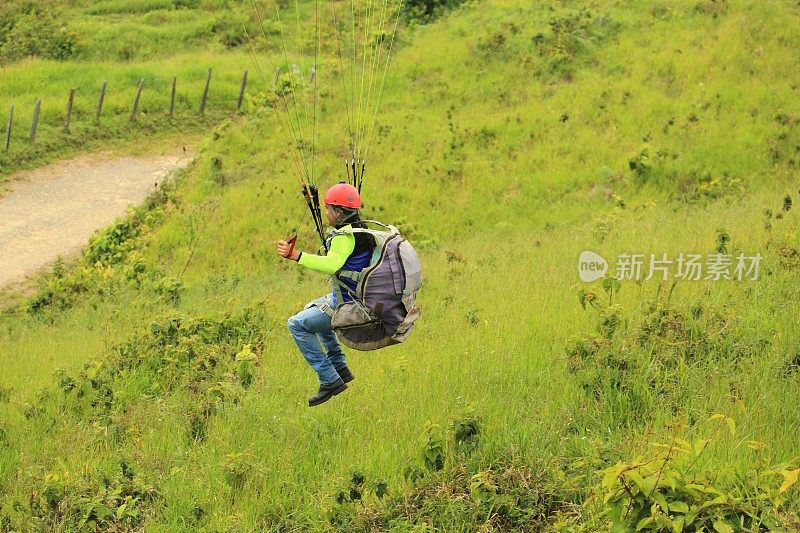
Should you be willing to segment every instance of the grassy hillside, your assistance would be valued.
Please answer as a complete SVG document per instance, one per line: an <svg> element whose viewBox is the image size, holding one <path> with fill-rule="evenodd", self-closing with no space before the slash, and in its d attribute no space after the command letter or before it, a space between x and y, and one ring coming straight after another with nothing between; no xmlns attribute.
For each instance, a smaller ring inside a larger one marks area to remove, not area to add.
<svg viewBox="0 0 800 533"><path fill-rule="evenodd" d="M10 151L0 153L0 180L19 169L35 166L52 159L91 148L138 143L160 144L166 138L180 137L182 133L205 131L234 114L243 68L240 62L247 27L263 55L267 38L274 37L272 32L262 34L253 17L241 1L233 11L231 1L167 1L45 2L37 0L14 0L0 7L0 105L4 135L9 106L13 103L15 117ZM39 97L43 100L36 144L28 142L35 103ZM208 68L214 69L205 118L198 114ZM129 121L139 79L144 79L139 118L135 124ZM63 132L68 97L71 88L77 89L69 134ZM101 88L104 81L108 83L102 118L98 125L95 120ZM168 115L172 76L177 77L176 102L172 120Z"/></svg>
<svg viewBox="0 0 800 533"><path fill-rule="evenodd" d="M94 237L78 265L43 276L40 291L3 315L0 328L0 530L144 529L149 531L564 530L752 531L800 528L798 474L800 348L798 333L800 253L797 82L799 22L796 2L528 2L486 0L465 5L432 23L406 29L390 74L365 193L366 215L398 224L422 255L425 284L420 295L423 317L408 343L376 352L348 354L356 379L345 393L315 410L305 405L317 382L287 332L286 318L328 288L323 277L276 257L273 244L300 225L300 248L311 252L317 243L294 179L265 114L254 107L208 136L194 165L124 220ZM581 283L575 266L583 250L593 250L611 261L621 253L762 255L760 278L752 280ZM322 157L322 187L340 180L333 148ZM333 110L323 116L322 139L336 136ZM90 8L110 14L124 3L108 2Z"/></svg>

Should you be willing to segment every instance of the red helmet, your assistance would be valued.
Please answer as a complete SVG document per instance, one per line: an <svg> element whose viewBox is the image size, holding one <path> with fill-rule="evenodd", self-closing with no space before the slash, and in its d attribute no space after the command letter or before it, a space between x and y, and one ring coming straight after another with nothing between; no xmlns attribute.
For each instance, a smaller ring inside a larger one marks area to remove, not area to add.
<svg viewBox="0 0 800 533"><path fill-rule="evenodd" d="M325 193L324 203L327 205L332 205L355 209L361 209L361 199L358 191L354 186L340 181L340 183L333 186Z"/></svg>

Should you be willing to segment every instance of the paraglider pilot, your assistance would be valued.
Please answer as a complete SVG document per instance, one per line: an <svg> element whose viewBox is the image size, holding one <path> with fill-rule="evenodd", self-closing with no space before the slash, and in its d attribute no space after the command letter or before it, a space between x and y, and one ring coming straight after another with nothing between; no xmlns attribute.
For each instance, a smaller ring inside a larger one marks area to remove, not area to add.
<svg viewBox="0 0 800 533"><path fill-rule="evenodd" d="M354 376L346 364L345 357L331 325L331 317L338 304L335 290L307 304L303 310L288 319L288 327L301 353L312 368L317 372L320 384L317 393L308 399L309 406L318 405L347 389L347 383L353 380ZM368 266L375 246L374 238L365 233L347 234L336 234L328 238L327 255L315 255L293 249L291 244L283 240L278 241L277 253L286 259L298 262L301 266L334 276L338 270L360 271ZM360 217L361 199L356 187L346 183L339 183L328 190L324 198L327 222L337 230L347 231L352 228L366 228ZM337 278L355 291L356 281L345 278ZM351 301L353 297L346 290L340 292L343 301Z"/></svg>

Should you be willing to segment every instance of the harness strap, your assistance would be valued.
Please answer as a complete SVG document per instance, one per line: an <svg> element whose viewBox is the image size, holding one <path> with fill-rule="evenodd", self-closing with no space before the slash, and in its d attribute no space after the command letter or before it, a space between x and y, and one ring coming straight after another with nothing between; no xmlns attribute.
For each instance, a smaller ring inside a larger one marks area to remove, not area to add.
<svg viewBox="0 0 800 533"><path fill-rule="evenodd" d="M350 229L346 230L331 228L328 231L330 236L346 234L364 233L373 235L387 232L383 231L373 230L368 228L355 228L351 227ZM396 234L400 233L396 226L384 224L380 222L372 220L362 220L361 222L368 224L373 224L381 227L388 231L389 234Z"/></svg>
<svg viewBox="0 0 800 533"><path fill-rule="evenodd" d="M323 302L317 306L319 309L330 317L333 317L334 313L334 309L329 305L325 302Z"/></svg>
<svg viewBox="0 0 800 533"><path fill-rule="evenodd" d="M358 282L363 278L363 272L361 271L339 270L334 274L340 278L346 278Z"/></svg>
<svg viewBox="0 0 800 533"><path fill-rule="evenodd" d="M333 286L333 290L335 298L336 298L337 304L341 305L343 302L342 293L340 287L334 282Z"/></svg>
<svg viewBox="0 0 800 533"><path fill-rule="evenodd" d="M342 294L342 288L346 290L352 297L353 301L364 314L367 320L372 320L372 316L369 309L361 301L353 290L335 276L332 276L333 284L333 291L336 297L338 306L343 303Z"/></svg>
<svg viewBox="0 0 800 533"><path fill-rule="evenodd" d="M358 300L357 294L346 284L341 280L334 274L331 278L333 282L333 290L337 297L337 301L340 303L344 302L341 298L341 289L347 290L345 291L352 296L354 300Z"/></svg>

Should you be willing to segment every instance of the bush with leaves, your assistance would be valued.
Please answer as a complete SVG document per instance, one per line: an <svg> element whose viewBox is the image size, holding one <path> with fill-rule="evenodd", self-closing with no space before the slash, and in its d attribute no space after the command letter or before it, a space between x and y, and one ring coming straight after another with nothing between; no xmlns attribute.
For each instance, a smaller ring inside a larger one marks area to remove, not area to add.
<svg viewBox="0 0 800 533"><path fill-rule="evenodd" d="M76 56L79 50L77 35L60 22L49 3L30 0L11 0L0 5L0 62L10 62L33 56L40 57L45 59L66 60Z"/></svg>
<svg viewBox="0 0 800 533"><path fill-rule="evenodd" d="M128 412L135 406L149 400L168 397L175 392L191 400L182 417L187 419L187 438L193 442L203 441L209 419L229 406L236 405L255 378L255 368L262 350L260 326L264 318L260 310L247 309L243 313L217 318L197 318L175 317L154 321L147 332L119 345L101 358L86 363L81 371L72 374L62 370L56 374L56 394L47 389L37 402L27 408L28 418L38 418L43 423L70 415L78 421L102 427L110 439L124 439Z"/></svg>
<svg viewBox="0 0 800 533"><path fill-rule="evenodd" d="M576 62L581 56L586 56L591 49L614 36L620 30L620 25L607 15L594 12L588 7L584 6L579 8L555 13L549 21L549 26L548 30L536 33L532 39L532 43L539 56L545 60L547 71L568 80L572 78Z"/></svg>
<svg viewBox="0 0 800 533"><path fill-rule="evenodd" d="M747 444L757 455L743 472L726 480L723 472L702 471L698 466L700 458L722 429L734 437L736 432L735 420L727 414L714 414L708 421L716 425L709 438L691 438L682 423L676 423L671 441L665 444L653 443L651 451L630 461L620 461L600 472L602 476L589 503L591 518L582 525L590 530L605 530L614 532L639 531L673 532L678 531L714 531L718 533L732 533L736 531L760 531L797 527L797 523L784 509L789 490L797 490L798 470L796 460L775 464L764 453L765 445L752 441Z"/></svg>
<svg viewBox="0 0 800 533"><path fill-rule="evenodd" d="M253 383L262 350L264 314L260 307L221 317L169 317L154 321L148 329L86 364L79 372L57 371L54 386L43 389L34 401L23 406L23 416L43 432L69 424L94 430L92 434L104 448L123 448L127 440L137 433L139 421L138 411L152 409L155 404L174 405L174 410L169 416L184 423L189 444L203 441L210 421L215 415L238 404L245 392ZM148 514L155 514L160 497L154 487L140 478L123 461L120 472L108 472L90 476L87 469L79 475L64 471L35 474L29 482L32 494L30 506L8 513L0 497L0 531L63 530L67 531L120 530L137 530ZM222 471L234 497L251 477L260 473L249 453L227 455Z"/></svg>
<svg viewBox="0 0 800 533"><path fill-rule="evenodd" d="M22 311L38 316L47 310L63 310L69 308L84 294L103 294L111 290L117 282L151 290L173 304L177 303L184 287L180 279L166 276L162 270L143 261L141 239L165 218L166 209L174 200L175 185L173 181L164 181L158 189L150 194L143 204L130 209L125 217L119 219L109 226L100 230L93 235L83 255L74 267L66 270L60 261L55 264L52 274L41 279L39 290L21 304Z"/></svg>
<svg viewBox="0 0 800 533"><path fill-rule="evenodd" d="M149 507L162 498L158 488L137 474L126 460L115 463L113 472L105 472L101 469L92 474L72 475L66 471L46 473L34 480L29 503L30 514L18 514L13 512L4 517L10 530L73 530L77 531L122 530L137 529L146 518Z"/></svg>
<svg viewBox="0 0 800 533"><path fill-rule="evenodd" d="M420 530L425 524L433 530L450 531L538 531L545 527L549 519L579 489L561 475L563 471L556 458L534 465L519 462L512 455L501 454L489 462L479 454L483 432L481 420L474 413L468 413L454 421L446 434L439 425L428 424L424 433L425 441L419 463L408 465L404 473L408 486L398 490L389 490L384 482L378 480L371 482L367 474L355 470L337 489L328 516L330 525L337 531L355 531Z"/></svg>
<svg viewBox="0 0 800 533"><path fill-rule="evenodd" d="M605 300L589 289L579 289L578 298L583 308L595 310L595 333L580 335L569 343L565 352L568 368L584 391L607 416L603 420L611 420L620 425L637 425L646 421L656 405L667 406L674 410L686 407L693 401L692 391L698 390L706 376L733 371L740 362L764 352L771 344L770 338L760 336L747 329L737 327L740 312L732 306L711 306L702 300L687 306L671 305L671 296L676 284L659 286L653 301L646 305L639 316L624 314L621 307L613 302L613 295L619 291L620 281L607 277L603 282L603 288L609 295Z"/></svg>
<svg viewBox="0 0 800 533"><path fill-rule="evenodd" d="M406 0L402 7L404 16L407 21L422 24L428 23L442 16L460 5L470 0Z"/></svg>

